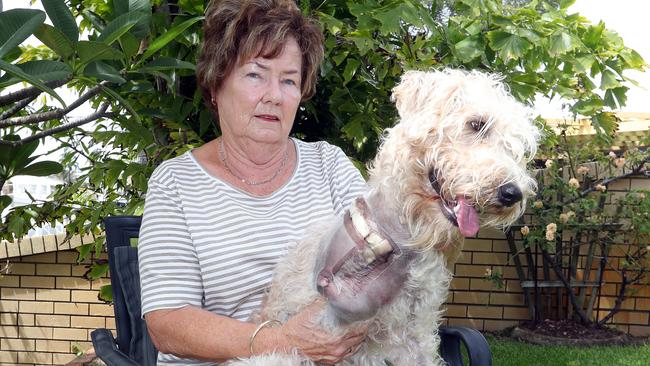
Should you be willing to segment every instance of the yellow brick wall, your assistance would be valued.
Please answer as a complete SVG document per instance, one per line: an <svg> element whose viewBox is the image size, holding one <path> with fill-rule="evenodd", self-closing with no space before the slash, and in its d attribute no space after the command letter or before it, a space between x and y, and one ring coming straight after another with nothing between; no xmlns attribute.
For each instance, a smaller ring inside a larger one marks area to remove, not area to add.
<svg viewBox="0 0 650 366"><path fill-rule="evenodd" d="M102 285L110 283L107 277L91 283L83 278L88 263L76 264L77 252L73 250L68 250L13 258L9 259L10 270L0 278L0 366L17 365L63 365L75 358L74 349L86 350L92 347L90 332L97 328L115 329L112 306L103 303L97 298L98 290Z"/></svg>
<svg viewBox="0 0 650 366"><path fill-rule="evenodd" d="M447 324L471 326L483 330L499 330L512 326L529 319L528 309L524 303L524 296L513 263L508 262L510 254L504 233L493 230L481 230L476 238L466 239L463 252L454 268L455 277L452 283L447 304ZM634 297L627 300L622 304L622 311L615 316L611 325L634 335L645 336L650 335L650 286L639 286ZM616 273L608 270L604 275L606 283L602 288L601 301L595 312L602 318L613 307L620 284L612 283L618 279ZM642 190L650 190L650 179L642 177L635 177L619 181L609 186L609 191L620 195L631 189ZM487 268L503 272L504 289L497 289L490 281L484 280ZM617 263L624 252L612 250L612 263Z"/></svg>

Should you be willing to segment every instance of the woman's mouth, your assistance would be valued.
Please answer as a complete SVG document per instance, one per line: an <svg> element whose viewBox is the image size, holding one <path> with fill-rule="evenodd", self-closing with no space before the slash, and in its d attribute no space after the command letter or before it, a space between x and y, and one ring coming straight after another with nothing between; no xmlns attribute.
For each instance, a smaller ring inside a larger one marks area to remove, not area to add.
<svg viewBox="0 0 650 366"><path fill-rule="evenodd" d="M262 114L254 116L264 121L271 122L277 122L281 120L276 116L274 115L265 114Z"/></svg>

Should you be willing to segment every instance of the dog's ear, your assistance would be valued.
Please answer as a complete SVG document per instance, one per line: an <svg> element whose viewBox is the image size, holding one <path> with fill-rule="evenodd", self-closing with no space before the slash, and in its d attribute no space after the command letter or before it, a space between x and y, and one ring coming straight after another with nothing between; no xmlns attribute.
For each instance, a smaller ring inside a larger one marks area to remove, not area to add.
<svg viewBox="0 0 650 366"><path fill-rule="evenodd" d="M392 91L392 99L395 103L400 116L404 116L416 112L418 105L421 105L421 99L425 96L421 95L424 91L423 85L426 72L413 70L404 73L399 84L394 87Z"/></svg>

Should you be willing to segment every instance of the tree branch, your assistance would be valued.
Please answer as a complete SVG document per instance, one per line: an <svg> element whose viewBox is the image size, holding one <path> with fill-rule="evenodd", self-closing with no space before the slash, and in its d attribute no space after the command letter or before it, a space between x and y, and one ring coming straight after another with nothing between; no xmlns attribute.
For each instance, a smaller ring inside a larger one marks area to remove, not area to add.
<svg viewBox="0 0 650 366"><path fill-rule="evenodd" d="M36 97L42 93L42 91L36 87L32 86L6 95L0 96L0 106L2 106L31 97ZM59 87L63 85L72 80L71 76L65 79L64 79L47 82L44 84L47 86L54 89Z"/></svg>
<svg viewBox="0 0 650 366"><path fill-rule="evenodd" d="M65 108L61 109L60 108L45 112L33 114L28 116L24 116L7 119L0 119L0 128L23 125L34 123L37 123L54 119L60 119L73 110L77 108L101 91L106 82L102 82L89 90L76 100Z"/></svg>
<svg viewBox="0 0 650 366"><path fill-rule="evenodd" d="M1 121L8 118L12 116L24 108L30 103L35 100L37 96L33 96L24 99L20 101L14 105L4 112L0 114L0 121Z"/></svg>
<svg viewBox="0 0 650 366"><path fill-rule="evenodd" d="M29 137L16 141L0 140L0 145L7 145L12 147L16 147L41 138L74 128L101 118L111 118L117 115L115 112L105 113L109 106L109 102L103 104L97 112L73 122L52 128L48 130L42 131Z"/></svg>

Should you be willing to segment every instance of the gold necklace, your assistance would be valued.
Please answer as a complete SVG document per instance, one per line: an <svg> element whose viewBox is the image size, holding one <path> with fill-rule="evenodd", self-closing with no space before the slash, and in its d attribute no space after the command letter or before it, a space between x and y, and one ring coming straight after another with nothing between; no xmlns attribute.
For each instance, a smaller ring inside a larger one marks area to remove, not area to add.
<svg viewBox="0 0 650 366"><path fill-rule="evenodd" d="M228 172L228 173L239 180L244 184L253 186L258 185L265 184L270 182L277 178L282 171L288 160L288 148L285 148L283 159L280 166L276 172L270 177L261 181L256 181L248 180L236 174L229 166L227 162L226 157L223 140L221 137L219 146L220 148L220 156L224 166Z"/></svg>

